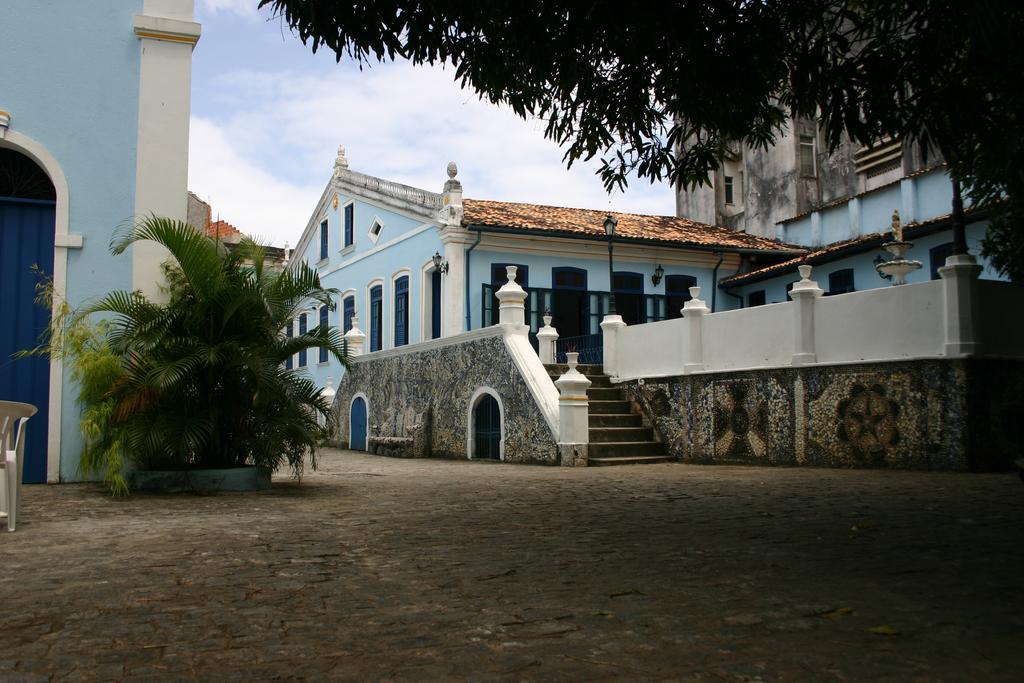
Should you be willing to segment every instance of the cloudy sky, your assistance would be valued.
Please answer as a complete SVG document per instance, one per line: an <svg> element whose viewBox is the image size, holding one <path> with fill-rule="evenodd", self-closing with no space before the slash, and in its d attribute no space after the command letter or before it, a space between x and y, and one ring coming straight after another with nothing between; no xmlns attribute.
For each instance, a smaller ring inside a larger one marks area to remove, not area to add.
<svg viewBox="0 0 1024 683"><path fill-rule="evenodd" d="M596 174L597 163L575 165L570 172L565 169L559 148L543 138L542 125L478 100L471 92L461 91L449 71L400 63L375 65L363 71L324 52L314 55L266 11L256 12L258 0L197 0L196 12L204 33L194 53L193 70L189 189L212 204L214 213L245 231L279 245L296 242L330 176L338 144L345 145L351 169L434 191L441 191L448 161L455 160L467 197L666 214L675 212L670 187L634 179L627 192L607 196Z"/></svg>

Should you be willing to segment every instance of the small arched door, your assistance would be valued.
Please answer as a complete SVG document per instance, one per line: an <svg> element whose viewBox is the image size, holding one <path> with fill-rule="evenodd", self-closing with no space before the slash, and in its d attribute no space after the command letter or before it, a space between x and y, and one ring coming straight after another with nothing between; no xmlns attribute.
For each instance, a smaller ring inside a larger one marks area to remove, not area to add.
<svg viewBox="0 0 1024 683"><path fill-rule="evenodd" d="M365 400L361 397L357 397L352 401L350 412L350 441L349 446L351 450L366 451L366 440L367 410Z"/></svg>
<svg viewBox="0 0 1024 683"><path fill-rule="evenodd" d="M501 419L499 407L497 400L489 394L483 394L474 409L474 457L478 459L485 459L500 460L501 433Z"/></svg>
<svg viewBox="0 0 1024 683"><path fill-rule="evenodd" d="M40 409L27 426L23 483L42 483L46 481L50 359L40 355L15 360L11 354L37 346L42 333L50 324L50 310L36 303L36 286L41 279L53 277L55 230L55 189L46 172L27 156L10 149L0 147L0 399L30 403Z"/></svg>

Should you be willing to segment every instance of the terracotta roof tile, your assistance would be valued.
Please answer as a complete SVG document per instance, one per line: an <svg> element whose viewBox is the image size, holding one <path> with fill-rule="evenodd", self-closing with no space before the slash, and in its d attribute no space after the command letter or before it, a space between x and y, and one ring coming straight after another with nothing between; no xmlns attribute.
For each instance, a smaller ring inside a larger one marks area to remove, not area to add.
<svg viewBox="0 0 1024 683"><path fill-rule="evenodd" d="M207 236L222 240L240 238L246 237L243 233L227 221L220 220L211 221L206 230Z"/></svg>
<svg viewBox="0 0 1024 683"><path fill-rule="evenodd" d="M803 253L803 249L774 240L719 226L710 225L679 217L610 212L592 209L583 209L498 201L467 199L463 203L464 221L467 225L554 233L604 238L605 234L603 226L604 219L609 213L617 219L616 239L662 242L667 244L729 250L751 250L788 253Z"/></svg>

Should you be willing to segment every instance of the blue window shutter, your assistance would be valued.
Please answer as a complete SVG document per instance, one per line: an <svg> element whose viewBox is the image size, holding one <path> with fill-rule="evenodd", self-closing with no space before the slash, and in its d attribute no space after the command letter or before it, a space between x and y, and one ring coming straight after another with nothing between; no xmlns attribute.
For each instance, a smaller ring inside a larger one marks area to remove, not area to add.
<svg viewBox="0 0 1024 683"><path fill-rule="evenodd" d="M292 339L294 335L294 325L293 321L289 321L286 327L286 336L288 339ZM289 355L285 361L285 365L286 369L293 369L293 356Z"/></svg>
<svg viewBox="0 0 1024 683"><path fill-rule="evenodd" d="M299 317L299 335L305 335L307 331L307 313L302 313ZM298 363L299 367L305 367L307 364L307 351L304 349L299 351L299 361Z"/></svg>
<svg viewBox="0 0 1024 683"><path fill-rule="evenodd" d="M320 259L323 260L328 258L328 242L329 238L328 225L328 221L324 220L321 224L320 229Z"/></svg>
<svg viewBox="0 0 1024 683"><path fill-rule="evenodd" d="M382 344L382 287L378 285L371 288L370 299L370 351L377 351L381 350Z"/></svg>
<svg viewBox="0 0 1024 683"><path fill-rule="evenodd" d="M409 280L408 276L404 276L395 281L395 291L394 314L395 327L394 332L394 344L396 347L408 344L408 288Z"/></svg>
<svg viewBox="0 0 1024 683"><path fill-rule="evenodd" d="M354 243L354 204L349 204L344 207L344 246L346 247Z"/></svg>
<svg viewBox="0 0 1024 683"><path fill-rule="evenodd" d="M345 298L343 304L343 333L346 333L352 329L352 319L355 314L355 297L351 296Z"/></svg>
<svg viewBox="0 0 1024 683"><path fill-rule="evenodd" d="M328 307L325 305L321 305L319 313L319 325L322 330L326 330L329 324L328 317ZM323 363L328 361L328 349L322 346L319 350L319 362Z"/></svg>

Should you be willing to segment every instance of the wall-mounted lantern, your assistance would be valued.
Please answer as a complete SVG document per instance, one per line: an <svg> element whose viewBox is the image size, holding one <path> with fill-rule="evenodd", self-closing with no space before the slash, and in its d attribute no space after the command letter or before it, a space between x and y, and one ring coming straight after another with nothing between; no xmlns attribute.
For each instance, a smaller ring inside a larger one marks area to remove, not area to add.
<svg viewBox="0 0 1024 683"><path fill-rule="evenodd" d="M439 252L435 252L432 258L433 265L436 270L443 274L447 274L449 267L448 261L444 260Z"/></svg>
<svg viewBox="0 0 1024 683"><path fill-rule="evenodd" d="M652 283L654 286L658 286L662 280L664 276L664 269L659 263L656 267L654 272L651 277Z"/></svg>

